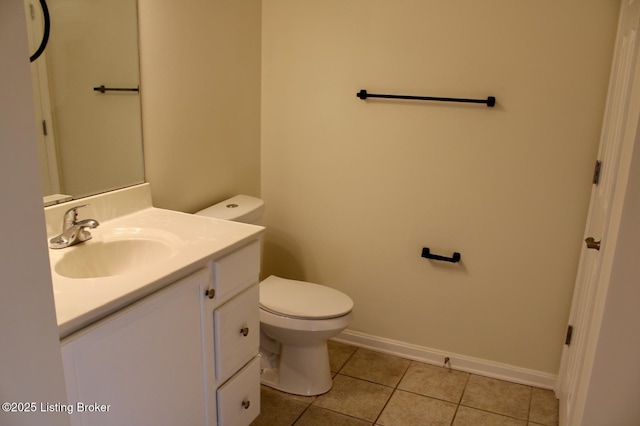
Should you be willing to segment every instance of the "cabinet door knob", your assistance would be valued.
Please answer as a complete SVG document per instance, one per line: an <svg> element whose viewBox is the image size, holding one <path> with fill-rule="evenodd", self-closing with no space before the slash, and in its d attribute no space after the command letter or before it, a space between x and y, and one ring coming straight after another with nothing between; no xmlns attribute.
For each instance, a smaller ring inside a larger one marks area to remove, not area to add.
<svg viewBox="0 0 640 426"><path fill-rule="evenodd" d="M586 245L587 243L587 248L590 249L600 250L600 247L601 241L594 241L596 240L592 237L589 237L585 239Z"/></svg>
<svg viewBox="0 0 640 426"><path fill-rule="evenodd" d="M249 328L245 326L246 327L243 327L240 331L240 332L243 336L247 336L249 333Z"/></svg>
<svg viewBox="0 0 640 426"><path fill-rule="evenodd" d="M242 406L244 409L248 409L250 406L250 401L248 399L244 399L242 402Z"/></svg>
<svg viewBox="0 0 640 426"><path fill-rule="evenodd" d="M213 289L207 289L205 293L205 294L209 299L213 299L215 296L215 290Z"/></svg>

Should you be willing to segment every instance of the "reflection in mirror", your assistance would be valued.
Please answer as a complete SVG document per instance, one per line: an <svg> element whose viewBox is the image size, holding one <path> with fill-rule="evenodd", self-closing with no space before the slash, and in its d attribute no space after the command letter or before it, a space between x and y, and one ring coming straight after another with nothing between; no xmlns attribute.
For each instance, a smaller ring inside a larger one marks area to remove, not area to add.
<svg viewBox="0 0 640 426"><path fill-rule="evenodd" d="M51 21L51 30L48 45L42 56L31 64L32 73L43 192L45 196L45 205L83 197L144 182L139 79L137 0L47 0ZM25 0L31 54L38 48L43 32L42 12L38 0ZM101 86L135 90L93 90Z"/></svg>

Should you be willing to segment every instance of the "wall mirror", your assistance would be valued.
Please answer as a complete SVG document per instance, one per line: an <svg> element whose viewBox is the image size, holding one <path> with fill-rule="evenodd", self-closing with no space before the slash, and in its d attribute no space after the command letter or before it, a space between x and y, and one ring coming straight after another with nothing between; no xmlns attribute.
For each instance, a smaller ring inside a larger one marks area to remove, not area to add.
<svg viewBox="0 0 640 426"><path fill-rule="evenodd" d="M49 41L43 54L31 64L43 192L45 205L53 204L125 187L144 182L144 170L141 122L137 0L47 0L50 23ZM38 0L24 0L31 53L36 51L43 35L43 10Z"/></svg>

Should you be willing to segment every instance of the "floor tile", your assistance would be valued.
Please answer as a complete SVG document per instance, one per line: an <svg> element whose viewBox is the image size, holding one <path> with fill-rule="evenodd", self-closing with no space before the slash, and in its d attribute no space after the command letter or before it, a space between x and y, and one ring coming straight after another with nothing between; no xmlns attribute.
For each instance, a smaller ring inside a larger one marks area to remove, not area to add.
<svg viewBox="0 0 640 426"><path fill-rule="evenodd" d="M372 423L359 419L317 407L311 406L294 425L297 426L371 426Z"/></svg>
<svg viewBox="0 0 640 426"><path fill-rule="evenodd" d="M455 404L419 395L413 393L397 390L393 394L376 423L377 425L390 426L449 426L454 417L457 405Z"/></svg>
<svg viewBox="0 0 640 426"><path fill-rule="evenodd" d="M275 392L268 391L264 386L261 390L261 413L251 424L251 426L289 426L293 424L307 408L308 404L281 396Z"/></svg>
<svg viewBox="0 0 640 426"><path fill-rule="evenodd" d="M347 426L401 426L421 425L476 426L558 426L558 401L552 391L471 374L380 353L336 342L328 342L330 362L334 383L333 388L325 394L317 397L308 397L289 394L265 386L261 387L261 414L250 426L312 426L316 425Z"/></svg>
<svg viewBox="0 0 640 426"><path fill-rule="evenodd" d="M333 388L327 393L320 396L314 401L312 405L352 416L372 422L378 417L392 393L393 389L389 387L369 382L338 374L334 379Z"/></svg>
<svg viewBox="0 0 640 426"><path fill-rule="evenodd" d="M497 414L462 406L460 406L457 412L452 426L526 426L527 422L526 421L504 416Z"/></svg>
<svg viewBox="0 0 640 426"><path fill-rule="evenodd" d="M409 366L411 361L403 358L363 349L358 349L344 366L340 372L342 374L361 379L370 381L388 386L395 387L399 382Z"/></svg>
<svg viewBox="0 0 640 426"><path fill-rule="evenodd" d="M529 406L532 390L531 386L527 386L481 376L471 375L466 387L461 401L461 405L492 412L515 418L528 420Z"/></svg>
<svg viewBox="0 0 640 426"><path fill-rule="evenodd" d="M357 349L357 348L352 346L332 341L328 341L328 349L330 364L330 371L335 372L339 372L340 370Z"/></svg>
<svg viewBox="0 0 640 426"><path fill-rule="evenodd" d="M470 375L466 373L448 369L419 362L412 361L406 373L399 384L398 389L404 390L419 394L452 402L458 403L462 396L466 384Z"/></svg>
<svg viewBox="0 0 640 426"><path fill-rule="evenodd" d="M537 388L533 388L532 393L529 421L547 426L554 426L558 424L559 420L559 403L553 391Z"/></svg>

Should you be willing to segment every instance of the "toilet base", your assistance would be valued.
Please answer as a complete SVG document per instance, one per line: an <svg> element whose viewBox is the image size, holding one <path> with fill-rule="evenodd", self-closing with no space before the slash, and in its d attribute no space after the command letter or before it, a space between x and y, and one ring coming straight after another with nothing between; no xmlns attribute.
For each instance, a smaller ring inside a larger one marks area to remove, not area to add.
<svg viewBox="0 0 640 426"><path fill-rule="evenodd" d="M323 342L317 345L309 346L292 346L282 345L279 355L267 354L262 354L264 362L261 369L261 383L269 387L288 393L305 396L319 395L328 392L333 384L330 371L327 344Z"/></svg>

